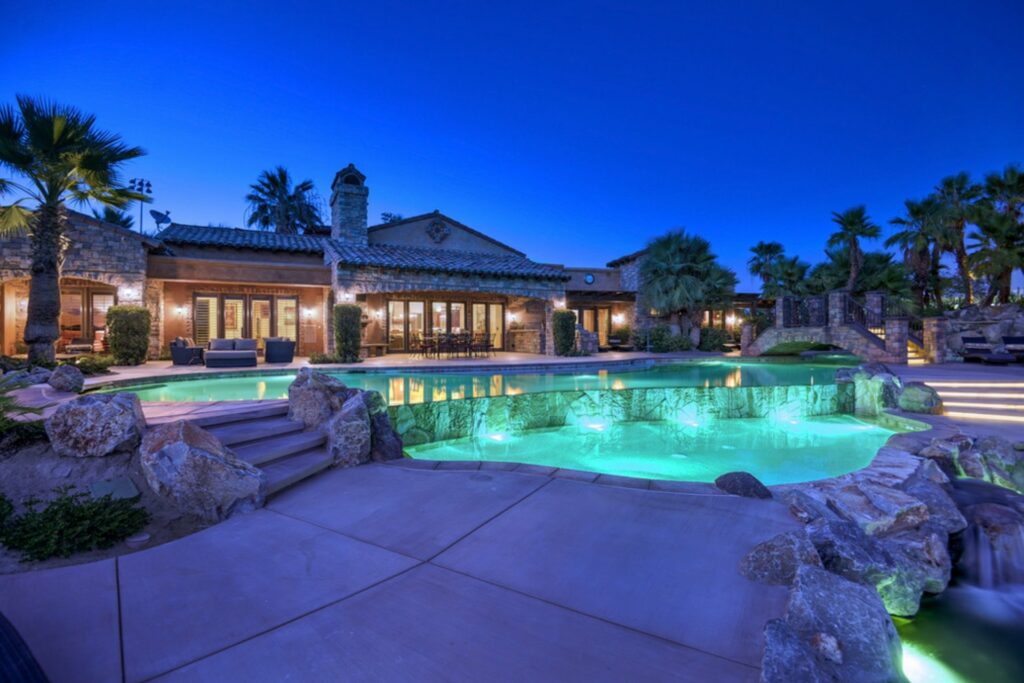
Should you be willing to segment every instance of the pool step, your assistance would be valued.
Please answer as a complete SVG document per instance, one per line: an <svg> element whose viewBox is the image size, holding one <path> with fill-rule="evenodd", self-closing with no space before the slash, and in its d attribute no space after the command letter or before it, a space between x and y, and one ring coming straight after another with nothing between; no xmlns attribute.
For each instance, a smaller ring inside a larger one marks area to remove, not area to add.
<svg viewBox="0 0 1024 683"><path fill-rule="evenodd" d="M271 463L260 466L267 478L267 486L266 495L270 496L330 467L332 463L332 457L325 445L316 448L275 460Z"/></svg>
<svg viewBox="0 0 1024 683"><path fill-rule="evenodd" d="M233 448L237 457L254 465L261 466L291 455L321 446L326 442L326 436L322 431L316 430L286 433L285 434L253 443L249 443Z"/></svg>
<svg viewBox="0 0 1024 683"><path fill-rule="evenodd" d="M238 422L288 415L288 401L274 401L268 405L240 410L231 408L221 411L211 411L193 418L185 418L192 423L207 429Z"/></svg>
<svg viewBox="0 0 1024 683"><path fill-rule="evenodd" d="M238 421L205 428L213 434L225 445L234 448L243 444L247 444L273 438L283 435L303 431L305 427L302 423L290 420L286 417L269 417Z"/></svg>

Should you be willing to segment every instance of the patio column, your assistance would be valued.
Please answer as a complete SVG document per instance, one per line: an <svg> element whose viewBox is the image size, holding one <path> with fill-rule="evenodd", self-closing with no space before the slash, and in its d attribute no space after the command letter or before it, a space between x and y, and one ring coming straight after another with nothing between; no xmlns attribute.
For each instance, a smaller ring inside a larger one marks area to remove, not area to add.
<svg viewBox="0 0 1024 683"><path fill-rule="evenodd" d="M542 334L542 353L551 356L555 355L555 349L553 333L553 314L555 310L554 303L549 299L544 299L544 316Z"/></svg>
<svg viewBox="0 0 1024 683"><path fill-rule="evenodd" d="M849 293L845 290L836 290L828 293L828 325L831 327L841 327L845 322L845 317L846 299Z"/></svg>
<svg viewBox="0 0 1024 683"><path fill-rule="evenodd" d="M776 300L774 305L775 317L775 326L781 328L785 326L785 322L786 300L789 298L785 296L779 296Z"/></svg>
<svg viewBox="0 0 1024 683"><path fill-rule="evenodd" d="M948 320L944 317L930 317L923 319L923 334L924 354L928 363L937 364L944 363L946 358L947 340L949 329Z"/></svg>
<svg viewBox="0 0 1024 683"><path fill-rule="evenodd" d="M742 324L740 334L740 346L741 356L747 356L749 346L753 343L754 337L754 327L752 323L746 322Z"/></svg>
<svg viewBox="0 0 1024 683"><path fill-rule="evenodd" d="M884 341L887 355L891 358L891 362L905 364L908 360L908 347L909 319L905 317L893 317L885 320L885 337Z"/></svg>

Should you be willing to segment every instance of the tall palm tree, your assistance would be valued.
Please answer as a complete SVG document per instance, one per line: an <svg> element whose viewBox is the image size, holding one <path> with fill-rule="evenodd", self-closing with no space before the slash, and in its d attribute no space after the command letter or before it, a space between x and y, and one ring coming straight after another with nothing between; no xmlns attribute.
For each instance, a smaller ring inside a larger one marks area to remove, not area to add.
<svg viewBox="0 0 1024 683"><path fill-rule="evenodd" d="M796 257L783 257L771 266L768 276L769 280L762 290L765 297L796 296L806 293L806 279L810 265Z"/></svg>
<svg viewBox="0 0 1024 683"><path fill-rule="evenodd" d="M103 207L103 211L93 210L94 217L102 221L123 227L130 230L134 224L134 219L129 213L123 210L108 205Z"/></svg>
<svg viewBox="0 0 1024 683"><path fill-rule="evenodd" d="M750 274L761 279L763 287L768 285L771 279L771 270L784 255L784 248L781 243L773 241L768 242L760 241L750 249L753 255L747 263Z"/></svg>
<svg viewBox="0 0 1024 683"><path fill-rule="evenodd" d="M866 207L862 205L840 212L833 212L833 222L839 226L838 230L829 237L828 245L832 247L845 247L849 256L849 276L845 288L850 291L854 290L859 272L863 266L864 257L860 242L863 239L877 239L880 234L880 227L872 223L866 212Z"/></svg>
<svg viewBox="0 0 1024 683"><path fill-rule="evenodd" d="M975 241L968 261L976 272L989 278L992 283L982 304L990 305L998 295L1000 303L1009 303L1013 270L1018 269L1024 271L1024 176L1016 166L1008 166L1002 174L994 173L986 177L983 197L975 204L971 213L971 222L978 228L968 236Z"/></svg>
<svg viewBox="0 0 1024 683"><path fill-rule="evenodd" d="M11 204L0 207L0 235L26 230L30 233L31 275L25 337L30 363L51 363L55 357L54 343L59 336L61 258L67 222L66 202L85 203L92 199L103 205L122 208L132 201L149 201L147 197L121 187L119 171L122 164L145 154L140 148L125 145L119 136L97 129L94 118L74 108L24 96L17 96L17 107L0 106L0 167L20 179L0 179L0 195L13 193L22 195Z"/></svg>
<svg viewBox="0 0 1024 683"><path fill-rule="evenodd" d="M964 302L967 306L973 302L973 289L966 245L966 231L973 205L981 196L982 188L971 181L969 174L964 171L954 175L943 178L935 189L935 195L942 204L944 221L950 234L951 247L964 292Z"/></svg>
<svg viewBox="0 0 1024 683"><path fill-rule="evenodd" d="M687 234L684 230L674 230L650 242L641 268L642 296L649 306L686 323L691 340L695 346L699 343L700 318L706 308L725 304L732 297L737 280L734 272L719 264L707 240L699 236Z"/></svg>
<svg viewBox="0 0 1024 683"><path fill-rule="evenodd" d="M938 221L941 206L935 198L930 197L920 201L905 200L905 215L891 219L889 223L900 228L885 241L885 247L899 246L903 252L904 262L912 274L912 289L919 308L926 307L932 289L933 263L933 245L936 241Z"/></svg>
<svg viewBox="0 0 1024 683"><path fill-rule="evenodd" d="M279 233L296 234L310 230L316 230L322 223L319 209L314 192L314 186L312 180L305 180L293 186L289 172L281 165L272 170L262 172L255 183L250 186L250 191L245 198L248 203L247 225L251 227L255 226L262 230L273 230Z"/></svg>

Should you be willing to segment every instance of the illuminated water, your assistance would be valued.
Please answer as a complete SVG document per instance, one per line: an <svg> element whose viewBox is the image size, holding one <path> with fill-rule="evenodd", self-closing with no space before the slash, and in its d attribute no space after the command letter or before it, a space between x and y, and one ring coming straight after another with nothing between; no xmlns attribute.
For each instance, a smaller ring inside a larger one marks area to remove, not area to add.
<svg viewBox="0 0 1024 683"><path fill-rule="evenodd" d="M612 425L595 419L573 426L525 431L517 434L496 433L405 448L414 459L508 461L644 478L711 482L724 472L748 471L768 485L808 481L840 475L866 466L893 432L844 414L779 421L767 418L713 419L691 424L671 422L625 422Z"/></svg>
<svg viewBox="0 0 1024 683"><path fill-rule="evenodd" d="M837 364L769 363L704 361L652 367L646 370L589 372L585 374L531 373L392 373L332 372L350 386L380 391L391 405L549 391L665 387L726 387L825 384L833 384ZM112 391L131 391L137 393L142 401L213 401L287 398L287 388L296 376L293 372L272 375L223 377L201 377L196 379L118 388Z"/></svg>

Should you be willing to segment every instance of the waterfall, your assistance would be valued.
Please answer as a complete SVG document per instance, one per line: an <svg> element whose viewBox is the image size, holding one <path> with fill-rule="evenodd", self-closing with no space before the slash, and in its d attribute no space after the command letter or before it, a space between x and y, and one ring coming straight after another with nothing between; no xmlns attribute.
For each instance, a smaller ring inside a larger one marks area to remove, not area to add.
<svg viewBox="0 0 1024 683"><path fill-rule="evenodd" d="M1002 525L996 528L981 522L972 521L964 532L963 541L963 552L958 567L965 582L985 589L997 589L1017 585L1024 586L1024 525L1019 522Z"/></svg>

